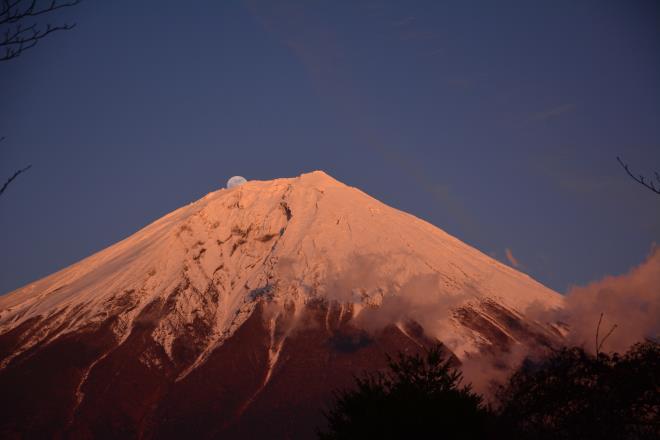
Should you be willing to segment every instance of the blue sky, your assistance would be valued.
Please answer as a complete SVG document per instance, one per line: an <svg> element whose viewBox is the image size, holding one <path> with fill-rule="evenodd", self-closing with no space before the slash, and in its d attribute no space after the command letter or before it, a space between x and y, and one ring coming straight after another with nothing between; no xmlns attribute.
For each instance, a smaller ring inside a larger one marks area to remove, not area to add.
<svg viewBox="0 0 660 440"><path fill-rule="evenodd" d="M660 5L651 1L442 2L320 1L200 1L185 3L166 0L104 2L89 0L52 18L78 22L74 31L56 34L16 60L0 64L0 134L0 177L31 163L34 167L18 178L0 198L0 293L6 292L70 264L125 237L155 219L218 188L236 173L255 180L288 177L319 168L395 207L417 215L502 261L515 261L519 268L558 291L612 274L622 273L644 260L654 242L660 241L660 197L634 183L615 162L619 154L640 174L660 169Z"/></svg>

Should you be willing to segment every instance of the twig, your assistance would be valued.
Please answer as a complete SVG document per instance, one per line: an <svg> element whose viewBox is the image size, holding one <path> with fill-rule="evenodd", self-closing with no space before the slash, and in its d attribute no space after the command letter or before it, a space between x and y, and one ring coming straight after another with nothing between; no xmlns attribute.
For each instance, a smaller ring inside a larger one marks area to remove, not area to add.
<svg viewBox="0 0 660 440"><path fill-rule="evenodd" d="M614 331L617 327L617 324L614 324L610 330L600 342L599 339L599 331L602 321L604 313L601 313L599 319L596 331L596 356L598 359L600 352L600 351L605 342L608 338Z"/></svg>
<svg viewBox="0 0 660 440"><path fill-rule="evenodd" d="M58 3L57 0L52 0L48 6L35 10L37 4L37 0L32 0L29 6L21 10L18 6L24 0L17 0L12 4L5 6L0 14L0 24L9 23L14 23L27 17L33 17L54 11L58 9L74 6L80 3L81 0L75 0L64 3ZM12 12L11 10L15 8L17 9Z"/></svg>
<svg viewBox="0 0 660 440"><path fill-rule="evenodd" d="M57 0L51 0L49 4L44 6L36 0L2 0L0 7L0 24L3 28L0 37L0 48L4 48L4 53L0 55L0 61L6 61L16 58L26 51L34 47L41 39L54 32L72 29L76 24L64 24L58 25L46 24L45 28L37 23L24 23L28 20L33 20L37 17L60 9L75 6L82 0L73 0L66 2L61 2Z"/></svg>
<svg viewBox="0 0 660 440"><path fill-rule="evenodd" d="M26 167L15 172L4 184L0 190L0 195L2 195L10 183L20 175L28 170L33 166L31 164Z"/></svg>
<svg viewBox="0 0 660 440"><path fill-rule="evenodd" d="M617 156L617 160L631 178L657 194L660 194L660 185L659 185L658 189L650 178L647 182L645 177L641 174L637 177L633 174L629 167L621 158ZM658 184L660 184L660 174L658 172L654 172Z"/></svg>
<svg viewBox="0 0 660 440"><path fill-rule="evenodd" d="M596 331L596 357L598 357L599 353L599 331L603 316L603 313L601 312L598 323Z"/></svg>
<svg viewBox="0 0 660 440"><path fill-rule="evenodd" d="M603 339L600 344L599 348L599 352L605 342L608 338L614 331L617 328L617 324L614 324L610 330Z"/></svg>

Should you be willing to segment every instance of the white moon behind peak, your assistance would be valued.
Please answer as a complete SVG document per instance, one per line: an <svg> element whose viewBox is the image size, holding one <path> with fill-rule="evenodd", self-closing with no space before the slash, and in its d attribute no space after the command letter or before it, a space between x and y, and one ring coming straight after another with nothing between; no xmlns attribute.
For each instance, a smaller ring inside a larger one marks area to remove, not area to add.
<svg viewBox="0 0 660 440"><path fill-rule="evenodd" d="M244 177L240 176L233 176L228 180L226 185L227 189L230 189L241 185L246 183L247 181Z"/></svg>

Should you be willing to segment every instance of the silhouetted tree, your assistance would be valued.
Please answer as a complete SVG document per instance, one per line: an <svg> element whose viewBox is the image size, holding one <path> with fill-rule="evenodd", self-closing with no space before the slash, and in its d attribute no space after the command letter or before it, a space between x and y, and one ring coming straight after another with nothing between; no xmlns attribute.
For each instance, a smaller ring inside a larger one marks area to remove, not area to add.
<svg viewBox="0 0 660 440"><path fill-rule="evenodd" d="M17 58L47 36L55 32L72 29L76 23L55 25L48 23L39 23L41 17L60 9L69 7L79 4L81 0L60 1L56 0L0 0L0 61L7 61ZM0 189L1 196L12 181L33 166L29 165L18 170L8 178ZM0 137L0 143L6 138Z"/></svg>
<svg viewBox="0 0 660 440"><path fill-rule="evenodd" d="M654 172L655 179L656 184L652 178L647 179L644 175L640 175L636 176L630 169L628 165L619 157L617 157L617 160L631 178L645 187L657 194L660 195L660 173Z"/></svg>
<svg viewBox="0 0 660 440"><path fill-rule="evenodd" d="M500 403L499 419L502 437L528 439L660 439L660 347L657 342L649 341L634 346L624 355L599 353L595 356L578 347L561 349L539 363L525 362L521 367L500 390L498 398Z"/></svg>
<svg viewBox="0 0 660 440"><path fill-rule="evenodd" d="M0 61L7 61L18 57L26 51L30 49L47 36L55 32L72 29L76 23L54 25L50 23L40 24L39 20L42 16L63 8L69 7L79 4L80 0L63 1L53 0L1 0L0 5L0 27L1 31L0 40Z"/></svg>
<svg viewBox="0 0 660 440"><path fill-rule="evenodd" d="M484 438L490 414L479 395L472 392L470 385L462 385L462 375L452 365L452 360L444 356L441 347L435 347L423 356L399 354L396 360L388 357L388 372L368 373L357 379L355 389L342 391L336 395L334 406L326 415L328 426L327 432L319 432L320 439L406 439L429 438Z"/></svg>

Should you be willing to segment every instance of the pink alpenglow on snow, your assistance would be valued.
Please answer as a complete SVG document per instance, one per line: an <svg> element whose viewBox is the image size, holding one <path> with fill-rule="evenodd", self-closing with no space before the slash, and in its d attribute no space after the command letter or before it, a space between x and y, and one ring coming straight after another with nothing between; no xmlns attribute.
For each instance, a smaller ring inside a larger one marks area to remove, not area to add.
<svg viewBox="0 0 660 440"><path fill-rule="evenodd" d="M504 359L505 353L522 352L528 347L549 346L562 339L564 330L550 321L528 316L529 308L554 313L564 306L564 297L419 218L390 207L318 170L293 178L247 182L214 192L165 216L118 243L60 271L0 298L0 387L17 400L38 385L43 402L32 400L0 416L0 428L15 423L43 423L51 435L106 432L141 432L147 437L178 432L242 437L271 433L295 437L318 424L321 404L328 401L335 387L348 385L359 370L383 367L385 353L415 350L439 341L459 361L467 364L482 355ZM310 420L294 428L285 422L291 416ZM57 402L59 411L48 410L44 402ZM25 371L42 371L37 381Z"/></svg>

